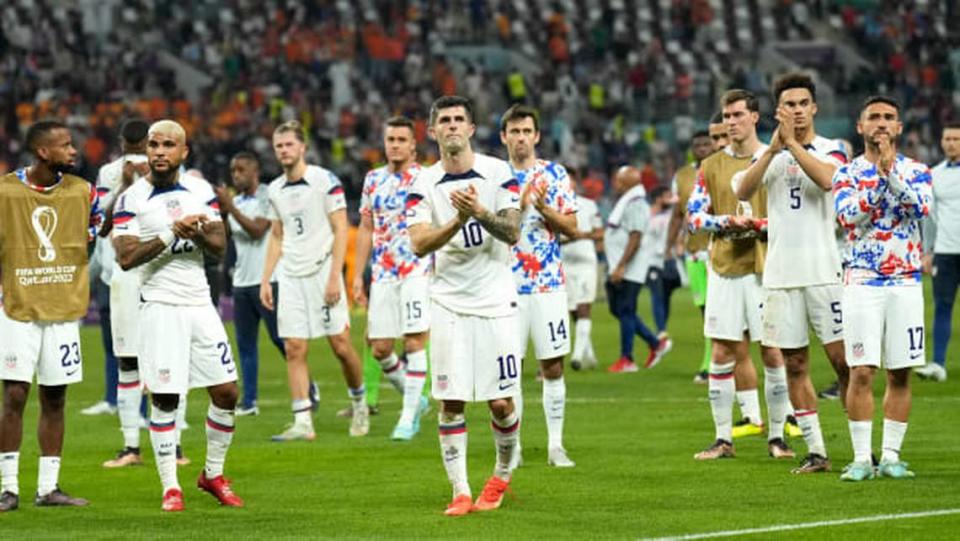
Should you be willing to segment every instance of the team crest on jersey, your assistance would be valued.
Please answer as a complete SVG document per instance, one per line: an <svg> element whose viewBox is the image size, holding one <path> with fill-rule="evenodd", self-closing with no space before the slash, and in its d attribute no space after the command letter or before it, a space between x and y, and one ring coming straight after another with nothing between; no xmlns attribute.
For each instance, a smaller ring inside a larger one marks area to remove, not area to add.
<svg viewBox="0 0 960 541"><path fill-rule="evenodd" d="M5 357L4 360L5 367L8 369L14 369L17 365L18 359L16 354L12 353L8 353Z"/></svg>
<svg viewBox="0 0 960 541"><path fill-rule="evenodd" d="M174 220L179 220L183 215L183 210L178 199L170 199L166 201L166 205L167 213L170 218Z"/></svg>

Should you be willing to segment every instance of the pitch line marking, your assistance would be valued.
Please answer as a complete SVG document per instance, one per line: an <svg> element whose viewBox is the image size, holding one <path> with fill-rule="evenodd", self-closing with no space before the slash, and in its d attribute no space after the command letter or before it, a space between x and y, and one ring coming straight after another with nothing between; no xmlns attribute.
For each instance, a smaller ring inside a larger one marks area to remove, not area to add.
<svg viewBox="0 0 960 541"><path fill-rule="evenodd" d="M945 509L906 513L877 515L853 518L780 525L747 529L710 532L644 539L643 541L676 541L738 536L825 527L884 521L960 514L960 508Z"/></svg>

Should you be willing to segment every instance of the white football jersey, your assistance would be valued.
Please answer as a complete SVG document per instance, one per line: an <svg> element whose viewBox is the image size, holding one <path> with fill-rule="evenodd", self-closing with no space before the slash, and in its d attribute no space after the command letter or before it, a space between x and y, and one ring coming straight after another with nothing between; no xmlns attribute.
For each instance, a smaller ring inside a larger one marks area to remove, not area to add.
<svg viewBox="0 0 960 541"><path fill-rule="evenodd" d="M234 287L246 287L260 285L265 259L268 239L270 234L269 230L259 239L253 239L231 213L228 217L231 235L236 251L236 263L234 267L233 282ZM253 220L260 218L266 218L269 213L268 186L260 185L253 196L241 193L234 196L233 201L240 213Z"/></svg>
<svg viewBox="0 0 960 541"><path fill-rule="evenodd" d="M513 257L509 246L490 235L476 219L470 219L450 241L436 252L435 271L431 283L431 299L454 313L487 317L503 317L515 313L518 306L518 298L511 270ZM438 228L458 216L450 200L450 194L473 185L477 191L479 203L492 212L520 208L519 182L512 175L509 164L503 160L476 153L472 170L462 174L446 174L440 161L421 172L407 197L407 222L409 226L426 222Z"/></svg>
<svg viewBox="0 0 960 541"><path fill-rule="evenodd" d="M567 243L561 246L561 256L565 266L584 265L596 265L597 261L596 245L592 239L583 239ZM577 228L580 232L589 233L595 229L604 227L596 202L586 197L577 197L578 206L576 214L577 222Z"/></svg>
<svg viewBox="0 0 960 541"><path fill-rule="evenodd" d="M808 177L790 151L784 149L773 158L763 178L763 183L767 186L768 248L763 276L763 285L767 288L787 288L840 283L841 277L840 255L836 247L834 200L832 192L821 188ZM819 160L840 166L846 163L846 156L840 142L818 136L807 147L808 151Z"/></svg>
<svg viewBox="0 0 960 541"><path fill-rule="evenodd" d="M203 214L210 221L221 221L216 205L217 199L210 185L204 179L181 173L177 182L170 188L156 188L145 179L139 179L120 196L114 208L114 222L113 237L135 236L144 241L150 240L171 229L173 222L190 215ZM177 238L157 257L140 266L141 298L146 301L177 305L199 306L211 303L209 286L204 271L202 250L191 241Z"/></svg>
<svg viewBox="0 0 960 541"><path fill-rule="evenodd" d="M122 179L123 166L128 157L122 156L117 159L102 166L99 171L96 185L102 208L107 209L113 202L121 185ZM97 241L98 249L97 253L99 258L101 272L100 277L102 282L109 285L113 272L122 272L116 261L115 253L110 239L102 238Z"/></svg>
<svg viewBox="0 0 960 541"><path fill-rule="evenodd" d="M267 218L281 221L283 230L282 254L279 266L285 276L297 277L308 276L319 272L331 253L334 239L328 215L346 207L344 192L341 182L333 173L319 166L308 165L303 179L289 179L283 174L269 184L268 193L270 205Z"/></svg>

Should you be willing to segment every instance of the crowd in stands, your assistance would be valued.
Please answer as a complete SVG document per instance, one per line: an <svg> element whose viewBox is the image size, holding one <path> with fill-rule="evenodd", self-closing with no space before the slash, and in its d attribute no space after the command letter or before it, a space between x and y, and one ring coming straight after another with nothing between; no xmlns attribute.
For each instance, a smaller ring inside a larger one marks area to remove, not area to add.
<svg viewBox="0 0 960 541"><path fill-rule="evenodd" d="M933 159L938 125L959 108L953 69L960 69L960 58L948 58L958 33L949 24L958 10L950 0L891 1L753 0L197 0L185 3L156 0L94 0L65 3L52 0L9 0L0 7L0 172L25 160L19 141L26 125L48 115L66 119L75 130L89 178L114 150L118 123L127 115L174 118L189 130L193 165L214 181L226 180L228 157L240 150L253 150L265 159L266 173L277 173L270 148L271 129L281 120L298 117L308 129L314 159L342 175L349 196L357 198L365 169L381 160L379 126L392 113L414 117L424 160L435 159L435 147L426 140L426 111L437 94L461 93L477 100L479 147L500 153L496 116L511 102L522 101L540 107L544 117L542 155L558 158L603 183L614 166L633 161L664 184L685 157L686 138L714 112L716 98L726 87L739 86L765 93L773 75L757 69L757 46L776 39L808 39L814 24L831 25L871 60L874 69L823 75L841 92L855 94L884 89L900 96L906 107L908 149L922 159ZM654 130L655 123L673 120L674 131L666 136ZM502 66L491 65L492 49L508 56ZM466 58L463 45L482 47L486 52ZM191 66L193 75L184 75L177 65Z"/></svg>

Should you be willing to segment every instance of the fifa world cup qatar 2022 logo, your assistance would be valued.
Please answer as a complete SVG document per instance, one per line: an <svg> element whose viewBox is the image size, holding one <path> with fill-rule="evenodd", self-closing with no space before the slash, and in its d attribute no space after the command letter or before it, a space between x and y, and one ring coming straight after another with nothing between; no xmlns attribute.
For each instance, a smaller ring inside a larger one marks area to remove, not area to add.
<svg viewBox="0 0 960 541"><path fill-rule="evenodd" d="M58 225L58 216L54 208L47 206L38 206L33 211L31 220L33 229L39 240L38 256L40 260L46 263L54 261L56 257L56 251L52 243L51 239Z"/></svg>

